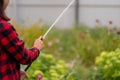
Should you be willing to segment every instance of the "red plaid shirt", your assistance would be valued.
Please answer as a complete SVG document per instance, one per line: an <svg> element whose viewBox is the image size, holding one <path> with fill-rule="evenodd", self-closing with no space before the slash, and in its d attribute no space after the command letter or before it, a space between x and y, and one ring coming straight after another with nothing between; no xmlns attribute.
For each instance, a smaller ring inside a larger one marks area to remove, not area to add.
<svg viewBox="0 0 120 80"><path fill-rule="evenodd" d="M39 50L38 49L34 47L30 49L29 50L25 48L23 41L19 39L17 34L15 30L12 25L5 20L1 19L0 20L0 80L20 80L20 64L29 64L37 58L39 54Z"/></svg>

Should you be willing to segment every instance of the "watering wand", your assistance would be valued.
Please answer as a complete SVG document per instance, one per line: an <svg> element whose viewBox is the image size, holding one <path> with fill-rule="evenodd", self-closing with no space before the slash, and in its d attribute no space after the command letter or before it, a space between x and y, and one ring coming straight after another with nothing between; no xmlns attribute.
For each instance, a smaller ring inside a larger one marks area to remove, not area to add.
<svg viewBox="0 0 120 80"><path fill-rule="evenodd" d="M44 40L46 36L54 26L60 19L63 15L70 7L74 2L76 0L72 0L69 4L62 12L57 18L54 22L46 32L41 39L42 40ZM26 72L28 69L31 65L32 64L28 65L25 69Z"/></svg>

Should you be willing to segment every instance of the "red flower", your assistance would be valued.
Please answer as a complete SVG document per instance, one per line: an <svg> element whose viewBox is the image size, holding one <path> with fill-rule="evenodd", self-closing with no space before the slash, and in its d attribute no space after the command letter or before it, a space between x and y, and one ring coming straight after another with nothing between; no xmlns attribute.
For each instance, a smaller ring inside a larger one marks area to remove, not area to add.
<svg viewBox="0 0 120 80"><path fill-rule="evenodd" d="M113 23L113 21L110 20L109 23L111 26Z"/></svg>

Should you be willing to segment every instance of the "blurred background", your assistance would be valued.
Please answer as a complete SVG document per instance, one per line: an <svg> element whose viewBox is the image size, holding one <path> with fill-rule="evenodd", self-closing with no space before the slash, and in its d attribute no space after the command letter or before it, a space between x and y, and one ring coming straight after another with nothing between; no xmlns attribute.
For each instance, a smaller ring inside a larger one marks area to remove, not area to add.
<svg viewBox="0 0 120 80"><path fill-rule="evenodd" d="M45 40L44 41L45 46L38 59L33 62L33 63L27 72L30 76L30 80L36 80L40 74L41 75L43 76L43 80L120 80L120 25L120 0L75 0L74 4L70 7L60 20L55 26L48 34ZM72 0L10 0L10 2L9 6L6 11L9 17L11 18L11 22L14 26L18 33L20 38L24 41L27 48L31 48L35 39L46 32L50 26L67 6L71 1ZM27 66L21 65L21 68L23 69Z"/></svg>
<svg viewBox="0 0 120 80"><path fill-rule="evenodd" d="M71 7L65 14L61 19L57 25L60 27L72 27L76 20L76 15L78 20L79 19L78 23L84 23L92 27L96 25L96 19L100 20L102 24L107 25L108 25L108 21L112 20L114 22L114 26L120 26L120 9L120 1L118 0L99 0L101 1L95 0L76 0L76 2ZM70 2L72 0L33 0L10 0L11 2L10 7L9 5L8 13L10 16L10 17L15 19L19 22L23 22L27 20L28 19L33 23L41 19L46 23L50 24L54 22L54 21L63 10ZM76 10L77 7L77 12Z"/></svg>

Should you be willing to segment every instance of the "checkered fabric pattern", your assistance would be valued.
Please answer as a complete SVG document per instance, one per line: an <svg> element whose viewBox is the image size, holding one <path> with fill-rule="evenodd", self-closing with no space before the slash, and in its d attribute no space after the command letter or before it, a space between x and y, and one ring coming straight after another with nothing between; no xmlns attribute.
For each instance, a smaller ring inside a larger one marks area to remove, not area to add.
<svg viewBox="0 0 120 80"><path fill-rule="evenodd" d="M39 50L37 48L33 47L30 49L25 48L24 43L23 41L19 39L17 34L13 26L7 21L1 18L0 19L0 80L20 80L20 64L25 64L27 65L32 63L39 55Z"/></svg>

